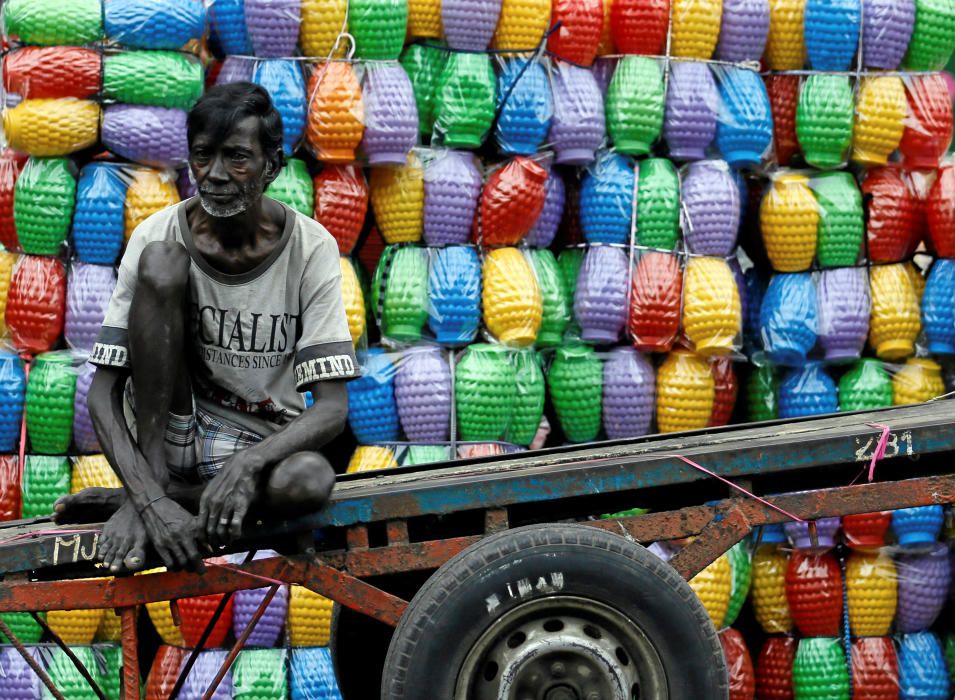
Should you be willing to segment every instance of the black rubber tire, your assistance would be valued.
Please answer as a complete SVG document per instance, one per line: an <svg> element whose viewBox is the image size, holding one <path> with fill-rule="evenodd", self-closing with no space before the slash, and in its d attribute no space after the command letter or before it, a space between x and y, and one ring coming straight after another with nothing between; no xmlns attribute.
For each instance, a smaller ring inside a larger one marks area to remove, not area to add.
<svg viewBox="0 0 955 700"><path fill-rule="evenodd" d="M470 649L495 619L526 602L553 595L575 596L598 601L619 611L641 628L660 657L672 700L726 700L728 693L727 671L719 639L707 613L686 582L671 567L644 548L617 535L593 527L571 524L544 524L515 529L486 538L450 560L429 579L413 599L395 631L385 663L381 692L382 700L452 700L458 675ZM549 580L555 570L563 574L563 588L557 592L547 585L514 598L507 593L519 579ZM486 600L495 595L501 603L489 614Z"/></svg>

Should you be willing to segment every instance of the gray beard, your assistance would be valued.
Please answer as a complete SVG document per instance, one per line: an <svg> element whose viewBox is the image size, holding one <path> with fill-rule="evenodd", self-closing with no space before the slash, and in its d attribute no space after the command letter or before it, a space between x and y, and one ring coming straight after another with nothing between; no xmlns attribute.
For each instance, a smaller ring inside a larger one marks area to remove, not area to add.
<svg viewBox="0 0 955 700"><path fill-rule="evenodd" d="M226 218L235 216L244 212L250 208L262 194L264 189L261 184L249 183L244 187L240 187L233 204L224 205L204 197L202 191L198 192L201 205L210 216L217 218Z"/></svg>
<svg viewBox="0 0 955 700"><path fill-rule="evenodd" d="M200 194L199 198L202 208L211 216L217 218L226 218L235 216L245 211L249 208L251 201L245 197L242 197L233 204L229 205L223 205L208 200Z"/></svg>

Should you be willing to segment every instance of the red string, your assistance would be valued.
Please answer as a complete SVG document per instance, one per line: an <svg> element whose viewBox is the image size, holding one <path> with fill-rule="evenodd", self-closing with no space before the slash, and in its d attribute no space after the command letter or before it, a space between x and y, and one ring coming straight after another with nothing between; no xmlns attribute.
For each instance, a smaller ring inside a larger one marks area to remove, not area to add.
<svg viewBox="0 0 955 700"><path fill-rule="evenodd" d="M868 473L868 481L872 482L874 478L874 474L877 462L885 457L889 438L891 431L890 427L886 425L877 423L867 423L868 426L878 429L881 429L881 433L870 463Z"/></svg>
<svg viewBox="0 0 955 700"><path fill-rule="evenodd" d="M679 459L690 466L704 473L721 481L749 497L774 510L797 522L804 522L804 520L796 516L768 501L754 494L742 487L681 455L672 454L663 456Z"/></svg>

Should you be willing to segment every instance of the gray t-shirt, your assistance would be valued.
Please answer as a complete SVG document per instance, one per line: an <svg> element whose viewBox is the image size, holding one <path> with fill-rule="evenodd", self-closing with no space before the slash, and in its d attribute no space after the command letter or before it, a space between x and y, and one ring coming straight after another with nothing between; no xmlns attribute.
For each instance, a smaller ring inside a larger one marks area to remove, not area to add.
<svg viewBox="0 0 955 700"><path fill-rule="evenodd" d="M311 382L355 377L359 373L342 300L338 245L330 234L317 222L286 207L286 223L280 243L263 263L244 274L227 274L214 269L197 250L188 226L185 202L152 214L134 231L121 262L116 287L90 361L104 367L129 367L128 320L130 305L136 286L140 254L146 245L155 241L175 241L184 245L190 255L187 348L193 352L188 362L197 405L230 423L239 425L266 436L298 415L306 408L302 392Z"/></svg>

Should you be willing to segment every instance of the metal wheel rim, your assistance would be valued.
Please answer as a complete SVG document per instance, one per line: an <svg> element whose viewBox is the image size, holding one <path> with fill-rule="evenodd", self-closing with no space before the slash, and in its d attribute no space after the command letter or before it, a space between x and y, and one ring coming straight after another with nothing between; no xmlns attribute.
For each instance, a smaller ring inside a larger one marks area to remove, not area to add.
<svg viewBox="0 0 955 700"><path fill-rule="evenodd" d="M642 628L623 613L600 602L575 596L551 596L519 605L495 621L478 639L467 653L456 683L454 700L643 700L669 697L663 662Z"/></svg>

